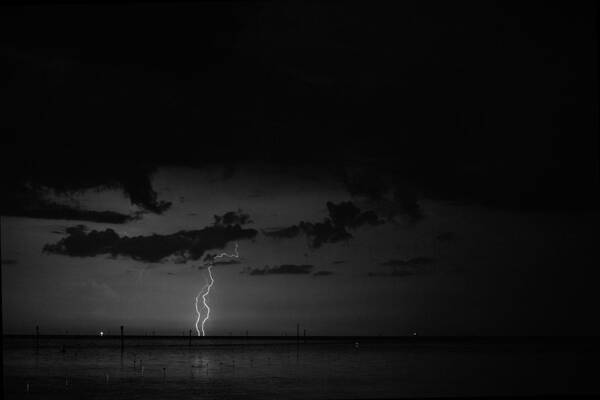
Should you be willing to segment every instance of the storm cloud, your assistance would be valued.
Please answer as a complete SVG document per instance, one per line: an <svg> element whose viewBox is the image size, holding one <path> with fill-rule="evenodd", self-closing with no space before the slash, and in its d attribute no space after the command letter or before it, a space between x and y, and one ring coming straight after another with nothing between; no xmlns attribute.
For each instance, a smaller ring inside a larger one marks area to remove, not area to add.
<svg viewBox="0 0 600 400"><path fill-rule="evenodd" d="M3 215L10 216L19 216L31 218L70 220L96 222L100 223L121 224L140 218L140 215L129 215L111 211L102 211L86 210L52 202L47 202L37 201L32 204L22 204L19 206L3 210Z"/></svg>
<svg viewBox="0 0 600 400"><path fill-rule="evenodd" d="M386 271L376 271L367 273L369 277L406 277L431 272L431 266L435 264L436 260L429 257L422 256L418 257L415 257L404 260L398 259L393 259L380 263L379 266L388 267Z"/></svg>
<svg viewBox="0 0 600 400"><path fill-rule="evenodd" d="M10 174L1 184L6 194L0 201L0 211L2 215L36 218L77 220L120 224L139 217L122 214L112 211L96 211L84 210L48 201L45 197L51 190L57 195L68 195L91 189L107 189L114 188L121 189L133 204L148 212L161 214L171 207L171 202L158 200L156 192L153 188L150 180L155 168L115 162L96 163L73 158L44 163L32 162L19 167L16 173Z"/></svg>
<svg viewBox="0 0 600 400"><path fill-rule="evenodd" d="M348 232L344 226L334 225L330 219L327 219L323 222L313 223L301 222L299 226L302 231L306 234L310 241L310 246L314 248L319 248L325 243L334 243L351 239L353 236Z"/></svg>
<svg viewBox="0 0 600 400"><path fill-rule="evenodd" d="M83 226L74 227L67 231L68 236L53 244L44 245L43 252L59 254L77 257L89 257L104 254L129 257L135 260L154 263L163 261L167 257L171 256L184 260L198 260L208 250L226 247L228 243L236 240L251 239L257 235L257 231L253 229L244 229L237 225L232 226L210 226L199 230L181 231L167 235L133 236L135 237L121 236L111 229L87 232Z"/></svg>
<svg viewBox="0 0 600 400"><path fill-rule="evenodd" d="M267 266L260 268L248 268L241 272L253 276L276 275L288 274L293 275L310 274L314 266L312 265L305 265L285 264L275 266Z"/></svg>
<svg viewBox="0 0 600 400"><path fill-rule="evenodd" d="M278 229L266 230L262 230L262 232L265 236L275 238L293 238L299 235L301 232L300 226L294 225L289 227Z"/></svg>
<svg viewBox="0 0 600 400"><path fill-rule="evenodd" d="M297 236L301 233L305 234L310 241L310 246L314 248L319 248L325 243L334 243L351 239L353 236L347 229L356 229L362 226L367 225L374 226L385 223L372 211L367 211L363 212L351 202L341 202L337 204L328 201L326 204L329 216L321 222L308 222L302 221L297 225L270 231L262 231L266 236L276 238L293 238Z"/></svg>
<svg viewBox="0 0 600 400"><path fill-rule="evenodd" d="M241 261L240 261L236 259L215 259L214 256L212 257L205 257L204 263L205 261L206 263L209 259L212 265L232 265L241 264Z"/></svg>
<svg viewBox="0 0 600 400"><path fill-rule="evenodd" d="M215 226L225 226L240 225L244 225L254 222L250 218L249 214L245 213L240 209L237 211L233 211L227 212L221 216L217 215L214 215L215 222L214 223Z"/></svg>
<svg viewBox="0 0 600 400"><path fill-rule="evenodd" d="M418 202L417 192L407 180L400 175L394 176L388 168L378 167L355 167L347 167L342 174L342 179L350 195L363 197L371 201L379 210L385 214L386 218L391 219L398 215L406 217L409 222L418 222L425 216L422 208ZM382 177L388 174L390 175L387 180Z"/></svg>

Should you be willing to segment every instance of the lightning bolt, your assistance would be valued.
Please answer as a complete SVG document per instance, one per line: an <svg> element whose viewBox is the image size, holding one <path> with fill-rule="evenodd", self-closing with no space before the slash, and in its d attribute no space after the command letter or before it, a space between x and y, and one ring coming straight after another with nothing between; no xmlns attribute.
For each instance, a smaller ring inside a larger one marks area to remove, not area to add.
<svg viewBox="0 0 600 400"><path fill-rule="evenodd" d="M210 308L207 303L206 298L209 294L210 290L214 283L214 277L213 279L211 268L212 270L212 265L211 265L209 266L208 267L208 271L210 279L211 280L207 287L207 288L206 292L202 295L203 303L207 311L205 318L203 319L201 328L202 330L202 336L205 336L205 333L204 326L207 320L209 319L210 315Z"/></svg>
<svg viewBox="0 0 600 400"><path fill-rule="evenodd" d="M224 252L218 255L214 256L214 258L212 259L225 257L234 258L239 258L238 249L238 244L236 241L235 245L235 249L234 250L235 254L229 254Z"/></svg>
<svg viewBox="0 0 600 400"><path fill-rule="evenodd" d="M197 315L197 320L196 318L195 326L197 333L198 336L201 336L201 332L198 326L199 326L201 316L201 312L198 307L198 299L207 286L208 285L204 285L203 287L195 298L195 307Z"/></svg>
<svg viewBox="0 0 600 400"><path fill-rule="evenodd" d="M198 336L206 336L205 331L205 324L208 320L210 316L210 308L207 302L207 298L214 283L214 278L212 274L212 268L214 265L214 260L219 259L224 257L233 258L239 258L238 248L238 244L236 241L235 245L235 249L233 254L229 254L225 252L209 258L208 263L208 272L210 280L208 284L203 286L203 287L195 298L195 307L197 315L195 326ZM198 306L199 296L202 296L203 307L207 309L206 314L203 320L202 320L200 328L199 327L201 316L201 312Z"/></svg>

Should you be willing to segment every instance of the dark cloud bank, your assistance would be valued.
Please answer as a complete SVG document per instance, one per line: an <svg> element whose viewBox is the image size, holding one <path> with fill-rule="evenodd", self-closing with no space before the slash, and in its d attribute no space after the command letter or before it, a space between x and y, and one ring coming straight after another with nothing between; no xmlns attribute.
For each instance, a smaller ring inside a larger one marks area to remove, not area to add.
<svg viewBox="0 0 600 400"><path fill-rule="evenodd" d="M219 260L221 259L214 260L214 257L211 261L212 264L215 265L232 265L241 264L241 261L235 259L231 259ZM209 258L205 258L204 262L208 261Z"/></svg>
<svg viewBox="0 0 600 400"><path fill-rule="evenodd" d="M253 229L244 229L237 225L228 226L214 225L199 230L181 231L167 235L133 236L135 237L121 236L111 229L87 232L83 226L73 227L67 230L68 236L53 244L48 244L43 247L44 252L80 257L94 256L105 254L130 257L135 260L147 262L159 262L172 255L185 260L199 260L207 250L218 248L224 248L228 243L236 240L251 239L257 235L257 231Z"/></svg>
<svg viewBox="0 0 600 400"><path fill-rule="evenodd" d="M300 224L273 231L262 231L266 236L274 238L292 238L297 236L302 233L306 235L310 240L311 247L316 248L320 247L325 243L333 243L351 239L353 236L347 229L356 229L362 226L367 225L375 226L384 223L373 211L367 211L363 212L351 202L342 202L338 204L327 202L329 217L320 222L314 223L301 221Z"/></svg>
<svg viewBox="0 0 600 400"><path fill-rule="evenodd" d="M314 272L313 273L314 265L309 265L282 264L277 266L267 266L255 268L246 267L241 273L247 274L253 276L280 275L308 275L312 272L312 276L317 277L321 277L333 275L332 271L323 270Z"/></svg>
<svg viewBox="0 0 600 400"><path fill-rule="evenodd" d="M17 216L33 218L69 220L97 222L99 223L122 224L139 218L141 215L128 215L112 211L102 211L86 210L56 203L52 202L47 202L39 200L33 200L28 203L21 204L12 208L3 210L3 215L10 216Z"/></svg>
<svg viewBox="0 0 600 400"><path fill-rule="evenodd" d="M243 161L270 160L277 165L298 162L324 165L365 164L364 171L345 180L351 193L382 199L387 190L382 171L392 176L398 210L415 219L422 214L416 197L505 207L518 210L598 210L598 83L594 4L550 6L478 2L438 4L400 2L386 11L353 3L338 8L327 4L298 2L269 2L260 7L248 7L242 2L217 2L211 5L178 3L167 7L140 5L115 11L110 7L95 7L92 14L84 7L33 7L4 10L1 25L6 31L1 53L6 81L0 96L4 101L3 136L8 137L2 164L6 176L0 185L8 196L2 199L2 215L25 215L15 196L25 179L60 191L117 184L135 203L152 212L162 212L168 205L157 200L144 169L113 160L141 160L153 165L201 165L207 161L223 162L222 152L205 151L198 158L198 149L227 149L228 158ZM167 28L154 33L155 20L162 20ZM214 134L191 135L201 125ZM132 33L132 20L137 24L144 37ZM202 51L189 52L202 37Z"/></svg>
<svg viewBox="0 0 600 400"><path fill-rule="evenodd" d="M406 277L426 273L431 271L431 267L436 264L436 260L432 258L422 256L407 259L405 260L393 259L380 263L379 266L387 267L386 271L369 272L368 277Z"/></svg>
<svg viewBox="0 0 600 400"><path fill-rule="evenodd" d="M221 216L217 215L213 216L215 220L214 225L217 226L245 225L253 222L250 217L249 214L245 213L239 208L238 211L233 211L227 212Z"/></svg>
<svg viewBox="0 0 600 400"><path fill-rule="evenodd" d="M345 168L342 172L341 177L349 193L353 196L359 196L369 199L382 211L384 216L388 219L392 219L398 215L405 217L410 222L415 223L424 218L424 212L418 201L418 196L417 191L409 181L400 174L394 173L392 168L385 167L363 166L354 166ZM386 175L390 175L390 181L383 178Z"/></svg>
<svg viewBox="0 0 600 400"><path fill-rule="evenodd" d="M98 162L88 162L73 158L62 162L44 163L33 161L7 176L2 183L4 195L0 201L0 213L6 216L21 216L33 218L76 220L106 223L121 224L139 218L142 214L128 215L112 211L97 211L81 209L47 200L46 195L52 192L58 195L67 195L91 189L121 189L131 202L146 212L161 214L171 207L171 203L159 200L150 180L155 168L110 161Z"/></svg>
<svg viewBox="0 0 600 400"><path fill-rule="evenodd" d="M303 265L287 264L283 264L278 266L267 266L260 268L247 268L241 272L253 276L275 275L290 274L294 275L305 274L310 274L315 267L312 265Z"/></svg>

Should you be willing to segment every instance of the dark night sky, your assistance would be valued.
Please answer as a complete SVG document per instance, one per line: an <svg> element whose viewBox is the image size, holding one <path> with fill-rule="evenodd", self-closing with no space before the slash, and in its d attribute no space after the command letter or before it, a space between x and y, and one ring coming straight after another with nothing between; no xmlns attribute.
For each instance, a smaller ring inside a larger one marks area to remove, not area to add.
<svg viewBox="0 0 600 400"><path fill-rule="evenodd" d="M54 331L94 332L124 323L136 330L179 334L194 323L193 298L207 279L202 257L239 245L241 262L214 266L217 283L211 296L214 313L208 327L212 335L249 330L270 335L293 330L297 321L316 334L563 334L600 334L593 305L597 303L600 173L598 151L597 11L595 3L405 2L396 5L320 2L224 2L206 2L4 6L0 10L2 173L2 289L5 332L29 332L37 323Z"/></svg>

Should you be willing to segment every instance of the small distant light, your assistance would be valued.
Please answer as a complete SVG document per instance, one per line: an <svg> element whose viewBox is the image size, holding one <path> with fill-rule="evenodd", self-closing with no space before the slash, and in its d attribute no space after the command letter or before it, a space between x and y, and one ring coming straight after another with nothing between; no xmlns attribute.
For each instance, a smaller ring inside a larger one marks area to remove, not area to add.
<svg viewBox="0 0 600 400"><path fill-rule="evenodd" d="M104 335L104 332L102 331L101 330L99 335L102 336Z"/></svg>
<svg viewBox="0 0 600 400"><path fill-rule="evenodd" d="M417 333L415 332L413 332L413 336L417 336Z"/></svg>

